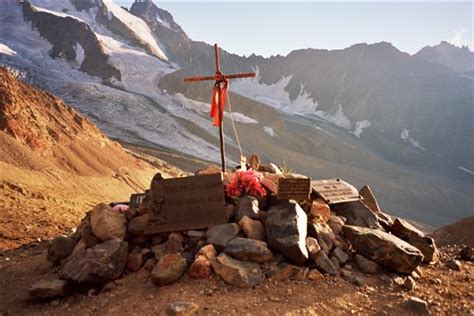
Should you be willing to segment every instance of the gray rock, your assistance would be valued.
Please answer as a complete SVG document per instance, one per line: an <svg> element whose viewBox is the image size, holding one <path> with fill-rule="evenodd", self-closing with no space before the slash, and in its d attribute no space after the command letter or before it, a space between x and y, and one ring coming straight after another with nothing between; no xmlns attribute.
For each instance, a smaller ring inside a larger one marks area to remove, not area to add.
<svg viewBox="0 0 474 316"><path fill-rule="evenodd" d="M436 262L439 257L439 253L433 239L424 235L424 233L419 230L409 223L403 220L396 218L391 226L390 231L392 234L405 241L417 248L423 253L424 257L424 262L427 263Z"/></svg>
<svg viewBox="0 0 474 316"><path fill-rule="evenodd" d="M58 265L61 261L71 255L77 243L77 239L71 236L69 237L60 236L53 239L50 244L48 248L47 255L47 260L54 265Z"/></svg>
<svg viewBox="0 0 474 316"><path fill-rule="evenodd" d="M168 235L168 239L165 243L156 245L152 247L152 251L154 252L156 260L160 260L165 254L182 253L183 251L183 243L184 239L182 235L179 233L173 232Z"/></svg>
<svg viewBox="0 0 474 316"><path fill-rule="evenodd" d="M133 271L138 271L147 260L152 258L154 255L152 251L150 249L146 248L141 249L140 247L134 247L130 252L127 259L127 268Z"/></svg>
<svg viewBox="0 0 474 316"><path fill-rule="evenodd" d="M343 219L340 216L332 215L331 216L327 222L334 234L338 235L342 234L342 227L343 227L345 223Z"/></svg>
<svg viewBox="0 0 474 316"><path fill-rule="evenodd" d="M264 241L266 237L265 228L263 224L258 220L254 220L246 216L243 216L238 223L239 225L242 229L247 237L253 239L260 240Z"/></svg>
<svg viewBox="0 0 474 316"><path fill-rule="evenodd" d="M415 289L416 287L416 283L414 279L412 277L408 276L405 280L403 285L406 290L411 291Z"/></svg>
<svg viewBox="0 0 474 316"><path fill-rule="evenodd" d="M209 227L206 233L207 242L214 245L217 250L222 250L226 246L228 242L236 237L240 231L240 226L235 223L230 223L226 224L216 225Z"/></svg>
<svg viewBox="0 0 474 316"><path fill-rule="evenodd" d="M469 246L466 246L461 250L460 254L460 258L465 261L474 261L474 253L473 248Z"/></svg>
<svg viewBox="0 0 474 316"><path fill-rule="evenodd" d="M189 316L193 315L198 311L199 307L200 306L196 304L191 302L186 302L182 301L184 302L175 302L167 304L163 310L159 313L159 316Z"/></svg>
<svg viewBox="0 0 474 316"><path fill-rule="evenodd" d="M245 196L239 201L235 217L235 222L239 222L242 217L246 216L252 219L256 220L260 219L260 214L259 203L257 198L252 196Z"/></svg>
<svg viewBox="0 0 474 316"><path fill-rule="evenodd" d="M340 264L337 258L333 256L329 257L329 258L333 264L336 269L339 269L340 268Z"/></svg>
<svg viewBox="0 0 474 316"><path fill-rule="evenodd" d="M448 261L447 260L446 265L447 267L452 270L459 271L461 270L461 264L458 260L452 259Z"/></svg>
<svg viewBox="0 0 474 316"><path fill-rule="evenodd" d="M182 257L180 253L165 254L158 262L151 272L150 278L153 283L158 286L166 285L174 282L178 280L183 274L187 266L186 259Z"/></svg>
<svg viewBox="0 0 474 316"><path fill-rule="evenodd" d="M373 212L361 201L350 202L342 203L334 205L333 210L336 214L342 216L346 218L346 224L355 226L366 227L374 229L383 229L378 220L377 214Z"/></svg>
<svg viewBox="0 0 474 316"><path fill-rule="evenodd" d="M359 271L369 274L374 274L378 273L381 269L380 265L373 261L364 257L364 256L357 254L354 257L354 261Z"/></svg>
<svg viewBox="0 0 474 316"><path fill-rule="evenodd" d="M337 275L337 268L329 258L325 252L321 250L321 251L317 252L312 258L313 259L315 264L319 271L329 274L333 275Z"/></svg>
<svg viewBox="0 0 474 316"><path fill-rule="evenodd" d="M84 251L70 256L66 259L62 261L60 272L61 278L73 281L77 283L104 283L115 280L121 276L125 268L128 254L128 243L118 240L111 240L95 246Z"/></svg>
<svg viewBox="0 0 474 316"><path fill-rule="evenodd" d="M311 237L307 237L306 240L306 245L309 255L310 258L312 258L315 254L321 250L321 247L318 242L316 238Z"/></svg>
<svg viewBox="0 0 474 316"><path fill-rule="evenodd" d="M28 293L33 297L41 299L46 299L67 296L70 292L70 288L67 281L53 278L49 278L47 279L40 280L31 285L28 289Z"/></svg>
<svg viewBox="0 0 474 316"><path fill-rule="evenodd" d="M226 282L233 285L245 288L253 287L260 283L264 280L264 275L261 269L259 264L250 262L245 262L234 259L224 253L222 253L212 261L212 265L215 272L217 274Z"/></svg>
<svg viewBox="0 0 474 316"><path fill-rule="evenodd" d="M91 212L90 219L92 230L95 236L97 236L100 240L105 241L116 239L123 240L125 236L127 230L126 223L126 217L123 213L116 211L112 210L110 206L102 203L97 205Z"/></svg>
<svg viewBox="0 0 474 316"><path fill-rule="evenodd" d="M246 238L237 237L229 242L225 248L224 247L224 252L238 260L262 263L271 261L273 256L272 252L269 250L266 243L262 241Z"/></svg>
<svg viewBox="0 0 474 316"><path fill-rule="evenodd" d="M308 235L317 239L319 244L320 245L322 250L329 254L333 246L336 237L329 225L325 224L315 223L317 224L312 224L308 225Z"/></svg>
<svg viewBox="0 0 474 316"><path fill-rule="evenodd" d="M301 272L304 268L289 264L285 263L282 263L278 264L272 264L272 265L268 271L266 272L266 276L270 279L277 281L285 281L289 279L293 279L297 278L297 275L305 272Z"/></svg>
<svg viewBox="0 0 474 316"><path fill-rule="evenodd" d="M359 194L363 199L364 204L366 204L369 209L374 212L380 212L381 210L375 197L371 189L368 185L366 185L359 190Z"/></svg>
<svg viewBox="0 0 474 316"><path fill-rule="evenodd" d="M339 247L335 247L332 252L332 256L335 257L340 265L344 265L349 259L349 255L342 249Z"/></svg>
<svg viewBox="0 0 474 316"><path fill-rule="evenodd" d="M307 215L296 202L290 201L270 208L267 217L265 224L268 244L272 250L281 252L285 257L294 262L300 264L304 263L308 258L308 253L306 248L307 226Z"/></svg>
<svg viewBox="0 0 474 316"><path fill-rule="evenodd" d="M423 254L416 248L402 240L392 235L379 230L361 227L345 225L343 231L346 237L356 252L372 260L389 269L397 272L409 274L419 266L423 260Z"/></svg>
<svg viewBox="0 0 474 316"><path fill-rule="evenodd" d="M429 314L428 303L425 301L417 297L410 297L406 303L406 307L413 312L417 314Z"/></svg>

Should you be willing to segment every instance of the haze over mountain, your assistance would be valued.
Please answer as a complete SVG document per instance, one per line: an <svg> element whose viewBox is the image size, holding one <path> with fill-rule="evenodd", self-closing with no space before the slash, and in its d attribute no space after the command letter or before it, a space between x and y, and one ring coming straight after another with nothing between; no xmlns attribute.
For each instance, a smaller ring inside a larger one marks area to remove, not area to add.
<svg viewBox="0 0 474 316"><path fill-rule="evenodd" d="M307 49L294 51L287 55L268 58L253 55L246 58L221 50L222 69L227 73L257 71L258 78L232 81L230 97L245 153L257 152L266 160L280 163L283 159L289 167L316 178L342 177L357 185L368 183L376 187L383 207L399 215L437 225L465 216L473 211L473 98L472 51L444 43L432 48L424 48L413 56L400 51L389 43L384 42L370 45L362 43L340 50ZM181 79L188 75L213 74L214 58L212 46L207 43L193 41L175 21L170 13L159 8L152 1L136 1L128 11L113 3L96 0L34 0L29 3L8 0L2 4L0 16L0 63L16 71L18 75L33 84L57 94L90 118L110 136L129 142L159 147L213 161L219 160L217 133L208 120L211 83L185 84ZM229 159L238 161L238 154L233 135L226 138ZM225 135L233 134L228 123Z"/></svg>

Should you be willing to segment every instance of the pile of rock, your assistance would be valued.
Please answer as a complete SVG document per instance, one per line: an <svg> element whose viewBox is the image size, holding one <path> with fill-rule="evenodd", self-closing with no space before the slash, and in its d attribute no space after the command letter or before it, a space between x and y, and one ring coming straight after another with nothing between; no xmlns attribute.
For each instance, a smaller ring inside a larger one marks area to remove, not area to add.
<svg viewBox="0 0 474 316"><path fill-rule="evenodd" d="M100 204L90 211L72 236L55 238L51 243L48 252L48 260L57 267L58 278L39 281L31 287L30 293L36 297L45 298L68 295L76 286L102 286L119 278L125 274L137 273L148 278L159 287L179 280L184 275L194 278L208 278L215 273L227 283L241 287L253 287L266 279L283 280L295 278L301 280L320 280L324 274L345 276L352 269L368 274L381 273L388 271L409 275L421 264L435 262L439 255L433 240L402 219L392 217L382 212L369 188L365 186L360 192L362 200L329 205L316 196L306 202L279 201L269 196L264 199L246 196L235 204L229 201L224 210L228 215L228 223L212 226L204 230L194 230L146 235L135 232L131 223L147 210L131 208L125 211L118 211L106 204Z"/></svg>

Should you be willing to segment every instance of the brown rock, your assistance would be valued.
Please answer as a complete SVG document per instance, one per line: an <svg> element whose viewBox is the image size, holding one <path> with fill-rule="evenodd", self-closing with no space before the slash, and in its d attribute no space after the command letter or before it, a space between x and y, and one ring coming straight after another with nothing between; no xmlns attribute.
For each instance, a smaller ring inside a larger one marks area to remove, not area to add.
<svg viewBox="0 0 474 316"><path fill-rule="evenodd" d="M417 314L421 315L425 315L429 314L429 311L427 302L417 297L410 297L407 302L406 305L407 309L408 309Z"/></svg>
<svg viewBox="0 0 474 316"><path fill-rule="evenodd" d="M112 210L110 206L102 203L97 205L91 212L90 216L90 220L93 233L102 241L106 241L114 239L123 240L125 236L127 228L126 227L126 218L124 214L120 212Z"/></svg>
<svg viewBox="0 0 474 316"><path fill-rule="evenodd" d="M168 239L165 243L153 246L152 251L154 252L156 260L160 260L164 255L169 254L182 253L183 251L183 240L184 240L183 236L179 233L177 233L173 232L168 235Z"/></svg>
<svg viewBox="0 0 474 316"><path fill-rule="evenodd" d="M57 265L64 259L71 255L77 243L77 239L71 236L67 237L60 236L53 239L50 244L48 248L47 256L47 260L51 262L53 265Z"/></svg>
<svg viewBox="0 0 474 316"><path fill-rule="evenodd" d="M152 258L153 254L151 250L147 248L142 249L138 247L134 247L130 252L127 259L127 268L133 271L138 271L142 266L146 260Z"/></svg>
<svg viewBox="0 0 474 316"><path fill-rule="evenodd" d="M66 296L70 293L70 289L67 282L68 281L51 278L40 280L29 287L28 290L29 294L33 297L41 299L47 299Z"/></svg>
<svg viewBox="0 0 474 316"><path fill-rule="evenodd" d="M272 265L270 269L266 272L267 277L273 280L282 282L287 280L296 278L296 277L300 272L304 268L293 265L285 263L281 263L277 265Z"/></svg>
<svg viewBox="0 0 474 316"><path fill-rule="evenodd" d="M318 252L312 258L316 266L321 272L333 275L337 275L337 268L334 264L328 257L326 253L322 250Z"/></svg>
<svg viewBox="0 0 474 316"><path fill-rule="evenodd" d="M260 240L264 241L266 237L265 228L263 224L258 220L254 220L246 216L243 216L238 223L239 225L242 229L247 237L253 239Z"/></svg>
<svg viewBox="0 0 474 316"><path fill-rule="evenodd" d="M331 229L329 225L317 223L318 224L310 224L308 227L308 235L312 237L316 238L322 250L329 254L333 246L335 238L335 235Z"/></svg>
<svg viewBox="0 0 474 316"><path fill-rule="evenodd" d="M332 256L336 258L338 262L338 265L343 265L349 260L349 256L343 249L339 247L335 247L332 252Z"/></svg>
<svg viewBox="0 0 474 316"><path fill-rule="evenodd" d="M363 199L364 204L366 204L369 209L374 212L379 212L381 211L377 201L371 189L368 185L366 185L360 189L359 194Z"/></svg>
<svg viewBox="0 0 474 316"><path fill-rule="evenodd" d="M215 248L212 244L209 244L204 246L198 251L197 255L202 255L212 260L213 259L217 256L217 252Z"/></svg>
<svg viewBox="0 0 474 316"><path fill-rule="evenodd" d="M159 314L159 316L189 316L193 315L198 311L199 307L200 306L196 304L191 302L173 302L175 303L170 303L166 305L166 306Z"/></svg>
<svg viewBox="0 0 474 316"><path fill-rule="evenodd" d="M318 281L324 279L324 278L323 274L316 269L311 269L308 274L307 279L308 279L312 281Z"/></svg>
<svg viewBox="0 0 474 316"><path fill-rule="evenodd" d="M428 263L438 261L439 253L433 239L424 235L424 233L419 230L409 223L396 217L389 231L394 235L407 242L417 248L423 253L424 257L424 262Z"/></svg>
<svg viewBox="0 0 474 316"><path fill-rule="evenodd" d="M235 215L236 217L237 210L236 206L232 204L229 204L225 206L225 210L226 216L228 222L231 222L235 220Z"/></svg>
<svg viewBox="0 0 474 316"><path fill-rule="evenodd" d="M331 213L329 205L323 200L319 198L312 202L311 208L308 214L308 222L311 223L326 223L331 216Z"/></svg>
<svg viewBox="0 0 474 316"><path fill-rule="evenodd" d="M361 272L369 274L375 274L379 272L381 270L380 265L373 261L364 257L364 256L357 254L354 256L354 260L357 267Z"/></svg>
<svg viewBox="0 0 474 316"><path fill-rule="evenodd" d="M368 228L345 225L343 228L344 234L356 252L382 265L387 268L397 272L409 274L419 266L423 260L423 254L416 248L402 240L392 235L382 231Z"/></svg>
<svg viewBox="0 0 474 316"><path fill-rule="evenodd" d="M179 253L171 253L163 256L158 262L151 272L150 278L153 283L158 286L166 285L172 283L176 281L181 277L185 270L187 266L186 261Z"/></svg>
<svg viewBox="0 0 474 316"><path fill-rule="evenodd" d="M216 258L212 261L212 265L215 272L226 282L230 284L245 288L252 287L262 282L264 278L263 272L258 264L249 262L238 261L223 253Z"/></svg>
<svg viewBox="0 0 474 316"><path fill-rule="evenodd" d="M188 275L192 278L197 279L205 279L209 278L212 274L213 272L212 263L212 259L210 259L204 255L198 255L193 262L190 267L188 271Z"/></svg>
<svg viewBox="0 0 474 316"><path fill-rule="evenodd" d="M252 196L246 196L242 198L241 198L238 204L236 213L235 218L236 222L239 222L242 217L246 216L252 219L256 220L260 219L260 215L259 202L257 198Z"/></svg>
<svg viewBox="0 0 474 316"><path fill-rule="evenodd" d="M224 249L224 252L229 255L236 259L243 261L247 261L261 263L268 262L272 260L273 254L268 248L266 243L262 241L253 239L237 237L230 241Z"/></svg>
<svg viewBox="0 0 474 316"><path fill-rule="evenodd" d="M201 175L205 175L216 174L221 173L221 169L215 166L209 166L205 167L194 172L196 173L193 173L197 176Z"/></svg>
<svg viewBox="0 0 474 316"><path fill-rule="evenodd" d="M327 223L330 227L334 234L338 235L342 234L342 227L343 227L345 223L343 219L340 216L332 215L331 216L328 220Z"/></svg>
<svg viewBox="0 0 474 316"><path fill-rule="evenodd" d="M321 249L321 248L317 240L318 239L316 239L312 237L307 237L306 240L306 244L308 251L310 259L311 258L316 255L316 253L320 251Z"/></svg>
<svg viewBox="0 0 474 316"><path fill-rule="evenodd" d="M474 261L474 253L473 248L469 246L466 246L461 250L460 254L460 258L465 261Z"/></svg>

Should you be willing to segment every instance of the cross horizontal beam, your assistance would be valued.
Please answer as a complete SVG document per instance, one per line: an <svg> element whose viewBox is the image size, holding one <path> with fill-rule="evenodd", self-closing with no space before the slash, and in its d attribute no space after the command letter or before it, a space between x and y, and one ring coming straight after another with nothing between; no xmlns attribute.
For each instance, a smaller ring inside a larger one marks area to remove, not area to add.
<svg viewBox="0 0 474 316"><path fill-rule="evenodd" d="M183 80L186 82L207 81L212 80L216 80L218 81L224 79L225 79L248 78L257 76L256 75L256 73L241 73L243 74L239 74L223 75L217 74L213 76L195 77L188 77Z"/></svg>

